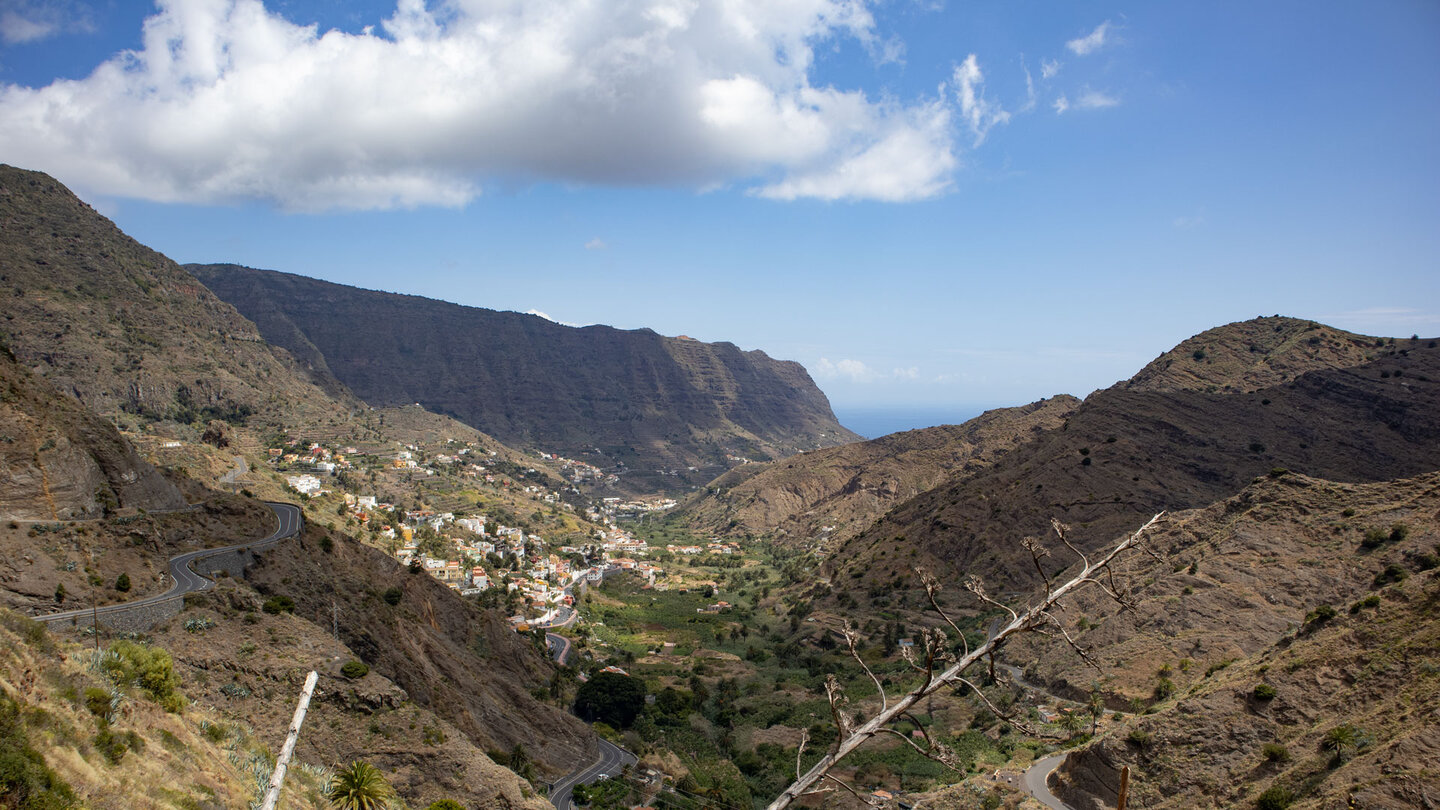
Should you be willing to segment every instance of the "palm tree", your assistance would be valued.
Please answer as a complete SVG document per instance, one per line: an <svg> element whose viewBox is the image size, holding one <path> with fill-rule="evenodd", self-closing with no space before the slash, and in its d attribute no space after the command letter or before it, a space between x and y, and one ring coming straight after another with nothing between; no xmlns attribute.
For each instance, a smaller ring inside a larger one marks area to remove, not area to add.
<svg viewBox="0 0 1440 810"><path fill-rule="evenodd" d="M1090 693L1087 707L1092 719L1091 730L1091 736L1094 737L1098 730L1098 721L1103 716L1105 709L1105 703L1102 695L1097 690Z"/></svg>
<svg viewBox="0 0 1440 810"><path fill-rule="evenodd" d="M1322 741L1322 748L1333 753L1336 764L1346 761L1350 754L1362 747L1368 742L1363 732L1353 724L1345 723L1330 729L1325 735Z"/></svg>
<svg viewBox="0 0 1440 810"><path fill-rule="evenodd" d="M332 779L327 790L327 795L333 808L337 810L383 810L394 795L393 789L388 785L379 770L367 763L355 760L348 766L339 770Z"/></svg>

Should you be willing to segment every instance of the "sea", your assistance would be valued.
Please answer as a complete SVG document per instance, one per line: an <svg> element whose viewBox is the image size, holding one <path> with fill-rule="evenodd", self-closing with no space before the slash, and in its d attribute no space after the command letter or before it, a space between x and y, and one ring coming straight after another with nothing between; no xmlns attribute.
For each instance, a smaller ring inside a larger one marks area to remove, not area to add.
<svg viewBox="0 0 1440 810"><path fill-rule="evenodd" d="M986 409L978 406L955 406L949 407L899 408L849 408L835 407L834 411L841 424L868 439L878 438L892 433L945 424L960 424L981 414Z"/></svg>

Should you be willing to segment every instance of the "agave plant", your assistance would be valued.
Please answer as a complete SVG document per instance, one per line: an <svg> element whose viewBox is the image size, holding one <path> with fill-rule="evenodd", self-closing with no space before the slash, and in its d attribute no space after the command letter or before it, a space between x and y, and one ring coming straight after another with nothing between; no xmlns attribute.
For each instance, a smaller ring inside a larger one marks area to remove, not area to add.
<svg viewBox="0 0 1440 810"><path fill-rule="evenodd" d="M381 810L386 807L394 793L377 768L363 761L356 761L337 771L331 780L326 794L335 810Z"/></svg>

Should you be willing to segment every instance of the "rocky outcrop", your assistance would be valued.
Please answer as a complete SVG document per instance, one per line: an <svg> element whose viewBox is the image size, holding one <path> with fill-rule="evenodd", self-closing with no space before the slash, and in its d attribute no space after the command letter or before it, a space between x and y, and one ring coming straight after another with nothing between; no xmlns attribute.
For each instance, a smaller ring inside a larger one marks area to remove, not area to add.
<svg viewBox="0 0 1440 810"><path fill-rule="evenodd" d="M8 350L0 350L0 518L22 520L60 520L96 517L108 511L144 509L150 511L183 508L186 504L179 491L146 462L112 425L22 367Z"/></svg>
<svg viewBox="0 0 1440 810"><path fill-rule="evenodd" d="M191 265L186 268L211 289L257 323L264 337L334 376L375 407L415 403L454 417L510 445L541 448L623 473L622 481L633 489L668 488L707 482L731 464L726 456L768 459L859 439L838 423L825 397L798 363L775 360L758 351L742 351L734 345L665 337L646 329L627 331L606 326L568 327L532 315L468 307L419 297L364 290L283 273L225 265Z"/></svg>

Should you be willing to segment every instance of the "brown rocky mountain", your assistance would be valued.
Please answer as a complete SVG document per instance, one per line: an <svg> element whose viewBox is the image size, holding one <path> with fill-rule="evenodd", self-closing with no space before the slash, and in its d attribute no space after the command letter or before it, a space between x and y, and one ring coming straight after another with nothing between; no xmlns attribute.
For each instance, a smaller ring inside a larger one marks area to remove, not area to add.
<svg viewBox="0 0 1440 810"><path fill-rule="evenodd" d="M1310 371L1345 368L1363 364L1393 341L1350 333L1321 324L1277 315L1213 328L1188 339L1158 357L1130 379L1114 386L1128 390L1172 391L1177 390L1244 392L1280 385Z"/></svg>
<svg viewBox="0 0 1440 810"><path fill-rule="evenodd" d="M735 534L768 534L800 540L813 539L825 546L842 542L867 527L895 505L957 476L972 474L989 465L1011 449L1034 438L1037 433L1059 427L1079 403L1077 398L1063 395L1019 407L991 410L961 425L946 425L897 433L872 440L823 449L771 463L743 465L719 477L678 509L673 521L695 531Z"/></svg>
<svg viewBox="0 0 1440 810"><path fill-rule="evenodd" d="M568 327L531 315L466 307L419 297L363 290L288 274L226 265L189 266L189 271L255 322L266 339L291 351L315 369L328 371L374 407L416 403L465 422L512 446L537 448L623 472L622 483L628 490L674 489L710 480L733 463L726 456L767 459L859 439L837 422L825 397L798 363L773 360L760 351L742 351L733 345L665 337L648 330L623 331L606 326Z"/></svg>
<svg viewBox="0 0 1440 810"><path fill-rule="evenodd" d="M1085 549L1101 545L1162 509L1193 509L1236 493L1254 478L1280 467L1327 479L1346 482L1382 481L1440 468L1440 350L1425 340L1371 340L1371 358L1358 365L1311 370L1278 385L1245 391L1240 378L1230 377L1235 393L1115 388L1093 393L1061 426L1008 453L987 469L937 487L902 504L840 550L827 563L838 582L854 578L871 585L910 582L909 565L922 562L948 574L970 571L1023 587L1033 579L1018 543L1022 536L1046 534L1052 516L1076 527L1074 537Z"/></svg>
<svg viewBox="0 0 1440 810"><path fill-rule="evenodd" d="M1138 603L1126 612L1093 590L1074 600L1060 618L1078 643L1094 652L1100 670L1088 666L1065 644L1036 638L1008 649L1003 658L1027 667L1026 679L1083 702L1090 689L1098 687L1112 709L1150 706L1069 759L1062 771L1065 801L1085 810L1114 806L1120 766L1132 768L1131 806L1153 808L1246 807L1268 788L1290 793L1294 808L1407 808L1424 806L1424 797L1440 795L1440 778L1431 765L1440 749L1440 682L1433 663L1440 657L1440 624L1434 620L1440 593L1440 472L1370 485L1325 481L1291 473L1261 478L1233 497L1203 508L1168 514L1147 543L1162 559L1144 558L1124 575ZM1356 727L1363 742L1339 760L1322 746L1327 732L1346 724Z"/></svg>
<svg viewBox="0 0 1440 810"><path fill-rule="evenodd" d="M177 489L140 456L112 425L22 366L7 348L0 347L0 518L11 520L51 520L93 518L107 512L142 509L151 511L182 508L187 504Z"/></svg>
<svg viewBox="0 0 1440 810"><path fill-rule="evenodd" d="M104 416L123 421L165 417L185 422L215 418L243 421L251 413L267 422L315 421L340 415L359 404L329 379L329 393L314 383L327 381L323 374L301 369L289 355L268 345L252 324L166 257L134 241L55 180L43 174L0 165L0 329L19 361Z"/></svg>

